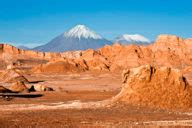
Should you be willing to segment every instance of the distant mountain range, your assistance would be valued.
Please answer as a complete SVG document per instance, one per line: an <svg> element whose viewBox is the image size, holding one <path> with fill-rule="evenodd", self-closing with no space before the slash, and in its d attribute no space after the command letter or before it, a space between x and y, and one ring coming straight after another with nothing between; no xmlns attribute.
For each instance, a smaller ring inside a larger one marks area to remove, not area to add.
<svg viewBox="0 0 192 128"><path fill-rule="evenodd" d="M91 30L87 27L83 25L78 25L76 26L67 32L64 33L58 36L52 40L48 43L44 45L34 48L33 50L48 52L61 52L66 51L81 50L85 50L90 48L95 49L97 49L104 46L105 45L110 44L108 45L112 44L112 42L108 40L107 40L98 34Z"/></svg>
<svg viewBox="0 0 192 128"><path fill-rule="evenodd" d="M84 25L78 25L68 31L56 37L52 40L46 44L44 45L39 46L32 49L30 49L31 50L47 52L59 52L70 51L91 49L97 49L102 47L106 45L112 45L113 43L113 42L117 42L125 45L130 44L136 44L143 45L151 43L150 40L143 36L138 34L132 35L125 34L116 38L114 41L111 41L108 40L103 37L90 29ZM24 46L19 46L19 48L27 50L29 50L29 48L28 48Z"/></svg>
<svg viewBox="0 0 192 128"><path fill-rule="evenodd" d="M138 34L132 35L125 34L121 36L117 38L116 38L115 42L118 42L125 45L128 44L135 44L144 45L149 44L152 42L150 40L143 36Z"/></svg>

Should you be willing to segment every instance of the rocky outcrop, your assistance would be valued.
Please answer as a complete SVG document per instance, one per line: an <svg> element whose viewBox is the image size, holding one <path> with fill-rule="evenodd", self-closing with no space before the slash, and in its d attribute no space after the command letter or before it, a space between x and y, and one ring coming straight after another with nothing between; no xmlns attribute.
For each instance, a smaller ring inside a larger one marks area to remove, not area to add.
<svg viewBox="0 0 192 128"><path fill-rule="evenodd" d="M29 83L28 82L28 80L24 77L26 76L22 75L23 74L18 71L14 69L8 69L10 70L6 70L0 74L0 77L1 81L5 82L6 83L13 83L18 81L23 82Z"/></svg>
<svg viewBox="0 0 192 128"><path fill-rule="evenodd" d="M175 46L183 45L180 43L184 41L184 39L182 39L182 38L175 35L159 35L156 41L156 43L160 43L162 45L167 45L171 46L172 44L172 47Z"/></svg>
<svg viewBox="0 0 192 128"><path fill-rule="evenodd" d="M103 57L104 56L109 61L110 65L110 70L113 71L118 71L121 69L137 67L146 64L150 64L160 66L167 66L181 69L185 67L185 66L192 65L192 55L191 40L189 39L185 40L179 37L172 35L160 35L155 43L152 44L148 46L128 45L121 45L117 43L111 46L106 46L100 49L99 50L99 51Z"/></svg>
<svg viewBox="0 0 192 128"><path fill-rule="evenodd" d="M19 92L17 93L24 92L28 92L28 89L24 82L20 81L16 81L18 82L13 83L10 87L9 89L13 92Z"/></svg>
<svg viewBox="0 0 192 128"><path fill-rule="evenodd" d="M189 89L189 85L188 83L179 70L166 67L162 67L160 68L148 65L144 66L143 66L136 68L125 70L124 71L122 76L123 78L123 83L121 92L115 97L113 99L113 103L131 104L135 105L153 107L167 109L176 109L189 108L191 105L192 98Z"/></svg>
<svg viewBox="0 0 192 128"><path fill-rule="evenodd" d="M157 65L163 66L170 66L178 68L183 68L188 65L191 65L192 63L192 57L190 48L186 42L185 40L180 37L173 35L160 35L155 43L150 47L152 50L154 54L155 60Z"/></svg>
<svg viewBox="0 0 192 128"><path fill-rule="evenodd" d="M93 70L105 71L109 71L109 67L110 65L108 60L97 51L90 49L88 50L87 50L82 53L82 57L81 57L84 61L86 64L88 68L88 70L94 71Z"/></svg>
<svg viewBox="0 0 192 128"><path fill-rule="evenodd" d="M1 54L5 53L10 54L14 56L19 56L31 58L35 58L48 59L63 58L67 57L68 58L79 58L81 55L81 51L69 52L58 53L50 52L39 52L30 50L26 50L20 49L10 45L6 44L0 44L0 54Z"/></svg>
<svg viewBox="0 0 192 128"><path fill-rule="evenodd" d="M0 85L0 93L11 93L12 91L8 89L3 86Z"/></svg>
<svg viewBox="0 0 192 128"><path fill-rule="evenodd" d="M106 46L103 48L102 48L99 50L102 55L107 58L107 59L110 63L110 70L113 71L119 71L119 69L129 68L136 67L137 67L144 64L151 64L153 62L152 57L153 59L153 55L152 50L145 46L129 45L126 46L126 45L115 44L111 46Z"/></svg>

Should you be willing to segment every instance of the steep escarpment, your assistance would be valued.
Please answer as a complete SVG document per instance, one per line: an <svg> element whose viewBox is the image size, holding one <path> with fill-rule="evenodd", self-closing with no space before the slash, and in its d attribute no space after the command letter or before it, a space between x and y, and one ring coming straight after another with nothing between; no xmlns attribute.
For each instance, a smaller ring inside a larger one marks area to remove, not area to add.
<svg viewBox="0 0 192 128"><path fill-rule="evenodd" d="M147 65L145 65L140 67L124 70L122 77L123 77L122 83L123 83L121 92L116 96L113 99L113 103L131 104L133 105L144 106L160 108L167 109L180 109L187 108L191 107L191 103L192 99L189 89L189 85L186 79L178 69L174 69L167 67L158 67Z"/></svg>

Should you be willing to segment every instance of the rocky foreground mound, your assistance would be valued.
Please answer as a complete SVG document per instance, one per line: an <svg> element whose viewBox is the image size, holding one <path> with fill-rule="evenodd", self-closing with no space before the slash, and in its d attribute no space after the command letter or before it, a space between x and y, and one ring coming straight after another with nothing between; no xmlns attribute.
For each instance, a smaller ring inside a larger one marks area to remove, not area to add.
<svg viewBox="0 0 192 128"><path fill-rule="evenodd" d="M161 108L166 109L174 109L189 108L191 105L192 98L189 89L189 85L185 78L184 78L179 70L166 67L162 67L160 68L148 65L139 67L127 70L124 70L123 75L123 83L121 92L116 96L114 97L113 102L118 103L129 104L138 105Z"/></svg>

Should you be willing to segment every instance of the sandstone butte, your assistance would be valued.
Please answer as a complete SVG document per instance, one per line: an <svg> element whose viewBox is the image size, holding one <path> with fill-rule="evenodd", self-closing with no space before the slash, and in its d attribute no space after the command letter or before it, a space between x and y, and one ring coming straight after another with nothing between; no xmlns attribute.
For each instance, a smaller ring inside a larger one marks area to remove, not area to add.
<svg viewBox="0 0 192 128"><path fill-rule="evenodd" d="M37 66L33 70L37 69L37 72L54 72L61 71L58 69L62 69L61 72L68 72L94 70L105 71L120 72L126 68L131 68L138 67L142 65L148 64L160 66L167 66L176 68L181 69L185 68L188 66L192 65L192 39L183 39L179 37L172 35L160 35L155 42L151 44L146 46L138 45L123 45L116 43L111 46L107 45L97 50L90 49L83 51L75 51L59 53L39 52L19 49L15 47L5 44L0 44L0 59L3 60L2 57L7 58L6 55L13 56L16 58L37 58L47 60L49 61L49 63ZM59 68L57 69L52 69L52 67ZM66 71L67 68L70 71Z"/></svg>
<svg viewBox="0 0 192 128"><path fill-rule="evenodd" d="M191 107L191 103L192 99L189 88L189 85L185 78L180 71L181 70L165 67L158 67L149 65L146 65L135 68L129 69L123 71L122 78L122 83L123 83L121 92L119 94L112 98L112 103L115 104L130 104L138 106L149 106L157 108L170 109L183 109Z"/></svg>

